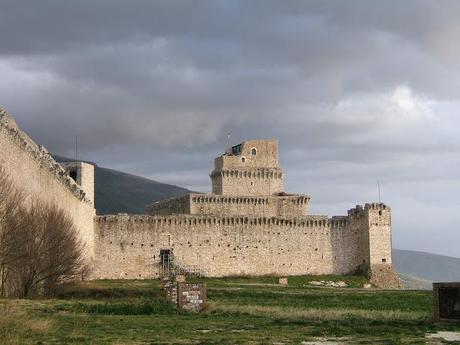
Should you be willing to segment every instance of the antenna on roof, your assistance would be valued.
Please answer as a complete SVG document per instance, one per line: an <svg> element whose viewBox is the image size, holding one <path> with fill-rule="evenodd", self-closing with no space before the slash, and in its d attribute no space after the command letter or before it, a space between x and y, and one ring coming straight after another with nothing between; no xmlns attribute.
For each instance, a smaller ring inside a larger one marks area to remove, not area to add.
<svg viewBox="0 0 460 345"><path fill-rule="evenodd" d="M378 198L380 204L381 202L381 191L380 182L378 179L377 183L378 189Z"/></svg>
<svg viewBox="0 0 460 345"><path fill-rule="evenodd" d="M226 141L226 145L225 149L227 149L230 145L231 134L229 133L228 132Z"/></svg>
<svg viewBox="0 0 460 345"><path fill-rule="evenodd" d="M78 158L78 136L76 136L75 139L75 166L77 166Z"/></svg>

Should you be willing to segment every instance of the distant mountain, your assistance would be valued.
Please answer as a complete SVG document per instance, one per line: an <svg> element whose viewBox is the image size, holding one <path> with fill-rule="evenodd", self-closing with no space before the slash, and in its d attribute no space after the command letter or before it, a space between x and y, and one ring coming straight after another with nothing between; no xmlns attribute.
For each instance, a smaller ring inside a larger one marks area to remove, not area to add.
<svg viewBox="0 0 460 345"><path fill-rule="evenodd" d="M420 278L409 275L410 274L399 273L399 276L402 282L405 289L422 290L431 290L433 282L429 280L425 280Z"/></svg>
<svg viewBox="0 0 460 345"><path fill-rule="evenodd" d="M144 213L145 206L151 203L164 199L189 193L190 191L184 188L173 185L166 184L130 174L110 169L100 167L95 165L95 205L97 214L114 214L121 213L140 214ZM59 156L54 156L55 160L59 162L73 161L71 159Z"/></svg>
<svg viewBox="0 0 460 345"><path fill-rule="evenodd" d="M393 262L403 281L408 281L410 285L428 286L432 282L460 281L460 258L452 257L416 251L393 249Z"/></svg>

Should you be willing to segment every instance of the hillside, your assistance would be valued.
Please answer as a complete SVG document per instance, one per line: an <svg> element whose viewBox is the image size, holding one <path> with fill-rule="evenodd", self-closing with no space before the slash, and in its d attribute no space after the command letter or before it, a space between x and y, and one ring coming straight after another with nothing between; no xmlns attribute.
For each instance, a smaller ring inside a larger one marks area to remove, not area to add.
<svg viewBox="0 0 460 345"><path fill-rule="evenodd" d="M393 261L398 272L403 274L407 277L412 278L418 278L425 281L421 283L426 285L426 281L430 282L435 281L460 281L460 258L457 258L417 251L393 249Z"/></svg>
<svg viewBox="0 0 460 345"><path fill-rule="evenodd" d="M189 192L187 189L173 185L165 184L145 178L122 172L97 166L96 164L95 171L95 206L98 214L112 214L121 213L140 214L144 212L145 206L153 202L168 198L185 194ZM59 156L53 156L59 162L71 161L73 160Z"/></svg>
<svg viewBox="0 0 460 345"><path fill-rule="evenodd" d="M427 280L421 278L415 277L411 275L399 272L399 276L405 289L420 290L431 290L432 288L433 281Z"/></svg>

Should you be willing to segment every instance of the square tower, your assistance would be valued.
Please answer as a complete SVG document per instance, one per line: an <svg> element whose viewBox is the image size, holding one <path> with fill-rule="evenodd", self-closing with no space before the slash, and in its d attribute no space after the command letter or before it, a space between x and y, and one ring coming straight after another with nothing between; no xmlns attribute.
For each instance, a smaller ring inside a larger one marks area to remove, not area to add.
<svg viewBox="0 0 460 345"><path fill-rule="evenodd" d="M215 159L215 167L210 175L212 182L212 190L213 194L230 195L257 196L264 195L276 195L284 192L284 174L282 169L279 165L279 145L277 140L272 139L270 140L256 140L246 141L227 149L225 153Z"/></svg>
<svg viewBox="0 0 460 345"><path fill-rule="evenodd" d="M85 193L88 200L93 204L95 199L95 193L94 189L95 181L94 173L95 169L93 164L85 163L87 162L78 161L76 162L64 162L60 163L61 166L67 173L81 188Z"/></svg>

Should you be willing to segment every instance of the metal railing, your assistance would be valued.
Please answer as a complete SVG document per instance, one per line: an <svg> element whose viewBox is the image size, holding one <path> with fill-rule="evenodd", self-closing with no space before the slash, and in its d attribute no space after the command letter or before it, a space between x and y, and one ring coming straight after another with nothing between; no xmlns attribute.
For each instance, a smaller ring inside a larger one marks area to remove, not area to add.
<svg viewBox="0 0 460 345"><path fill-rule="evenodd" d="M168 277L172 277L178 275L184 275L188 277L204 277L204 272L199 265L187 265L179 263L176 259L172 253L160 253L159 277L161 278Z"/></svg>

